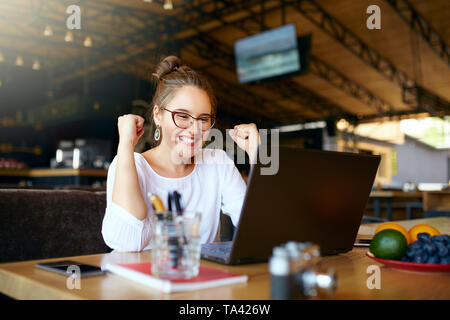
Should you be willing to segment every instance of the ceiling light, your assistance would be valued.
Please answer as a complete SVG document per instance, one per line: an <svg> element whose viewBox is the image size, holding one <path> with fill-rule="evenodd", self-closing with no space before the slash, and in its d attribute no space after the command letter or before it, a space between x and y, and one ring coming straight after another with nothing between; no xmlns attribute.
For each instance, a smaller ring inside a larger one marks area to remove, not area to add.
<svg viewBox="0 0 450 320"><path fill-rule="evenodd" d="M173 5L171 0L165 0L163 7L166 10L171 10L173 9Z"/></svg>
<svg viewBox="0 0 450 320"><path fill-rule="evenodd" d="M80 149L78 148L74 148L73 151L73 168L75 169L79 169L80 163Z"/></svg>
<svg viewBox="0 0 450 320"><path fill-rule="evenodd" d="M87 36L84 41L83 45L86 47L92 47L92 41L90 36Z"/></svg>
<svg viewBox="0 0 450 320"><path fill-rule="evenodd" d="M33 62L32 69L35 70L40 70L40 62L38 60L34 60Z"/></svg>
<svg viewBox="0 0 450 320"><path fill-rule="evenodd" d="M339 120L336 124L337 129L342 131L348 128L349 128L350 124L346 119L343 118Z"/></svg>
<svg viewBox="0 0 450 320"><path fill-rule="evenodd" d="M73 35L71 31L67 31L65 37L64 36L64 41L69 42L73 42L74 40Z"/></svg>
<svg viewBox="0 0 450 320"><path fill-rule="evenodd" d="M21 56L17 56L15 64L18 66L23 66L23 64L24 62L22 57Z"/></svg>
<svg viewBox="0 0 450 320"><path fill-rule="evenodd" d="M48 25L47 25L44 30L43 34L44 36L49 37L53 35L53 33L52 28Z"/></svg>
<svg viewBox="0 0 450 320"><path fill-rule="evenodd" d="M147 3L151 3L153 1L151 0L142 0Z"/></svg>

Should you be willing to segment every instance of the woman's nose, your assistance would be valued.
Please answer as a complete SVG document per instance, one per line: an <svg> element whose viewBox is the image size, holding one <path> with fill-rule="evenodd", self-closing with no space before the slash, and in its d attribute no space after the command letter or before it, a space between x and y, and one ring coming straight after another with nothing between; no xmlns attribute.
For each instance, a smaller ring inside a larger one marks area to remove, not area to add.
<svg viewBox="0 0 450 320"><path fill-rule="evenodd" d="M189 132L194 136L200 134L201 134L201 124L198 122L201 120L192 119L191 122L191 124L189 128Z"/></svg>

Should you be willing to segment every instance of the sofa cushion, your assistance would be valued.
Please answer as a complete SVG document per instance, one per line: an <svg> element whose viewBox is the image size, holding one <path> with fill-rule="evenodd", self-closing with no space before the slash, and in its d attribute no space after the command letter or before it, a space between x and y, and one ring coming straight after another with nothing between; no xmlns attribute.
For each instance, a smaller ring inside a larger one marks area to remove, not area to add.
<svg viewBox="0 0 450 320"><path fill-rule="evenodd" d="M41 190L19 189L0 189L0 262L72 256L99 253L105 253L111 251L104 242L101 233L101 227L106 205L106 193L75 190Z"/></svg>

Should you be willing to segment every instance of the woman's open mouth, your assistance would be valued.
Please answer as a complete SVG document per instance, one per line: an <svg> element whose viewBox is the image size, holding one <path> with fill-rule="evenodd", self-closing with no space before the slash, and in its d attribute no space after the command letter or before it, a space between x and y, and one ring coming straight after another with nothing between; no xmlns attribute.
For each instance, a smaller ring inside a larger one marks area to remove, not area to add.
<svg viewBox="0 0 450 320"><path fill-rule="evenodd" d="M195 146L193 145L201 139L195 138L193 136L189 136L181 135L179 137L178 135L178 140L182 143L189 146Z"/></svg>

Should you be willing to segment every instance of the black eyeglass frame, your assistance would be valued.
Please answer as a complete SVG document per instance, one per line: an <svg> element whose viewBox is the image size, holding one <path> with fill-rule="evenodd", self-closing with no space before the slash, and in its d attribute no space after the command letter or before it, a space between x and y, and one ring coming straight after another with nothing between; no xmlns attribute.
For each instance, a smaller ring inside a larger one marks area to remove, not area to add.
<svg viewBox="0 0 450 320"><path fill-rule="evenodd" d="M193 116L188 113L181 111L173 111L166 108L162 108L160 109L165 110L171 113L173 122L174 122L175 126L176 126L181 129L186 129L190 127L190 126L186 128L183 128L177 125L175 118L176 115L179 114L187 115L188 116L194 120L197 121L201 120L201 119L206 117L207 116L198 117L198 118ZM208 115L208 116L211 120L211 126L207 129L203 130L202 128L202 131L206 131L210 129L215 125L217 118L217 117L212 115Z"/></svg>

